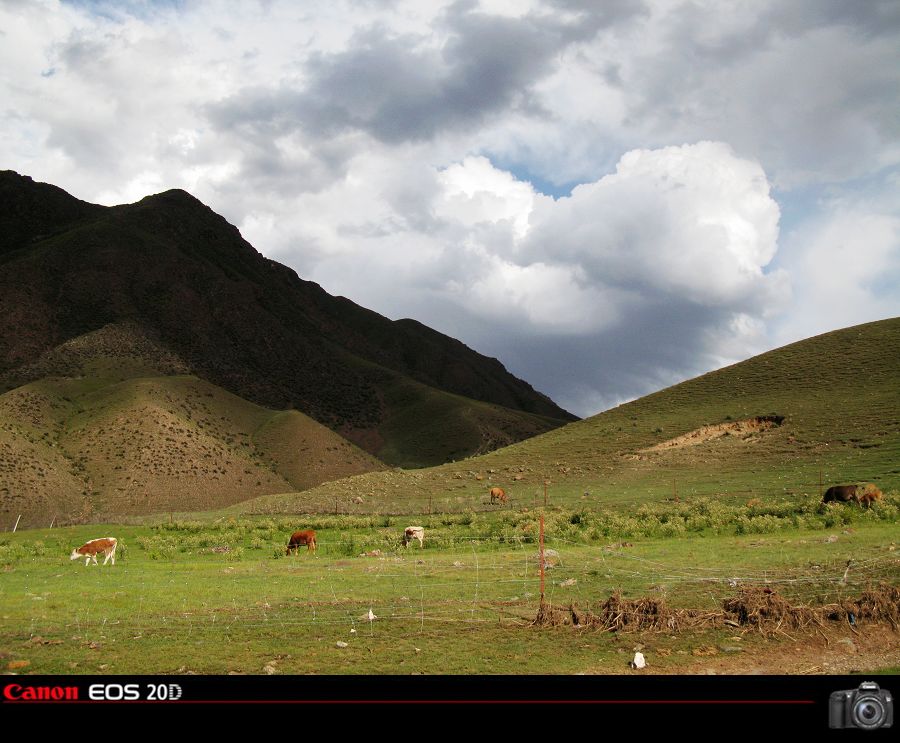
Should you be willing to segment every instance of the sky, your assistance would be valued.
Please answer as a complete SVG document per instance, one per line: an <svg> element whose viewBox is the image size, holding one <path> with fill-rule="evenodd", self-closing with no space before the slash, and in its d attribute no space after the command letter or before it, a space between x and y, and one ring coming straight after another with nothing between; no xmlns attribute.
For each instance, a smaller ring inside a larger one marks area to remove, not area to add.
<svg viewBox="0 0 900 743"><path fill-rule="evenodd" d="M893 0L467 0L182 1L139 2L0 0L0 166L61 187L85 201L107 204L129 203L171 188L184 188L230 221L262 254L293 267L300 276L393 319L413 317L491 357L580 417L592 414L688 378L819 333L900 314L900 4Z"/></svg>

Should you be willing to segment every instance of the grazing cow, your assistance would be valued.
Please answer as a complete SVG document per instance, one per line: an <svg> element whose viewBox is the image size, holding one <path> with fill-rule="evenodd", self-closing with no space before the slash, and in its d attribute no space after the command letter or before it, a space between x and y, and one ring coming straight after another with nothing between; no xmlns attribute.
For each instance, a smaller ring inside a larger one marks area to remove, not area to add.
<svg viewBox="0 0 900 743"><path fill-rule="evenodd" d="M864 486L864 492L858 496L858 501L860 505L864 505L868 509L872 503L883 498L883 493L876 485L869 483Z"/></svg>
<svg viewBox="0 0 900 743"><path fill-rule="evenodd" d="M420 548L424 548L424 528L420 526L409 526L404 530L403 543L404 547L408 548L409 543L415 539L418 539L420 543Z"/></svg>
<svg viewBox="0 0 900 743"><path fill-rule="evenodd" d="M307 545L307 551L315 551L317 547L316 542L316 534L314 530L298 531L293 533L289 541L286 551L286 555L290 555L291 549L296 554L300 546Z"/></svg>
<svg viewBox="0 0 900 743"><path fill-rule="evenodd" d="M89 565L91 561L97 566L97 555L101 553L105 556L104 565L111 560L113 565L115 565L115 554L117 546L117 539L110 537L106 538L100 538L89 541L80 547L73 550L70 556L70 560L78 559L82 557L86 558L85 566Z"/></svg>
<svg viewBox="0 0 900 743"><path fill-rule="evenodd" d="M858 485L837 485L829 488L825 493L823 499L823 503L836 502L836 501L845 502L860 502L857 493Z"/></svg>
<svg viewBox="0 0 900 743"><path fill-rule="evenodd" d="M499 501L502 504L506 504L508 499L507 495L503 489L499 487L493 487L490 491L490 501L492 505L495 501Z"/></svg>

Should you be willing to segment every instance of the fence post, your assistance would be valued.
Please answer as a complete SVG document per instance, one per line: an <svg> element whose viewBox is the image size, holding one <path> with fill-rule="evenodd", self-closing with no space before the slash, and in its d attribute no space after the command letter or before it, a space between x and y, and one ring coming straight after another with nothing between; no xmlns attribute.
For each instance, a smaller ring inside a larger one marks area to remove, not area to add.
<svg viewBox="0 0 900 743"><path fill-rule="evenodd" d="M539 543L540 577L540 601L542 608L544 604L545 584L545 568L544 545L544 515L542 511L540 518Z"/></svg>
<svg viewBox="0 0 900 743"><path fill-rule="evenodd" d="M548 491L547 493L549 481L545 479L544 484L544 507L546 508L548 504Z"/></svg>

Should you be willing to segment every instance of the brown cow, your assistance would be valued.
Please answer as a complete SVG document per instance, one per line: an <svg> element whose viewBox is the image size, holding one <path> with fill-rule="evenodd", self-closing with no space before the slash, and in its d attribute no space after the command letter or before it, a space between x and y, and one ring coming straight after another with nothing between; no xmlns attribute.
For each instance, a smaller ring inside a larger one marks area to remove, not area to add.
<svg viewBox="0 0 900 743"><path fill-rule="evenodd" d="M506 504L508 499L507 495L503 489L499 487L493 487L490 491L490 502L492 505L495 501L499 501L502 504Z"/></svg>
<svg viewBox="0 0 900 743"><path fill-rule="evenodd" d="M298 531L293 533L289 541L286 552L288 556L293 548L295 555L301 545L307 545L307 551L315 551L317 547L316 544L316 534L314 530Z"/></svg>
<svg viewBox="0 0 900 743"><path fill-rule="evenodd" d="M115 554L117 546L117 539L110 537L108 538L100 538L89 541L80 547L73 550L70 556L70 560L78 559L82 557L86 558L85 566L89 565L91 561L97 566L97 554L101 553L105 556L104 565L111 560L114 567L115 563Z"/></svg>
<svg viewBox="0 0 900 743"><path fill-rule="evenodd" d="M868 508L869 508L872 503L883 498L883 493L878 487L871 483L869 483L864 486L864 492L858 496L858 502Z"/></svg>
<svg viewBox="0 0 900 743"><path fill-rule="evenodd" d="M825 493L823 499L823 503L836 502L860 502L857 493L858 485L837 485L829 488Z"/></svg>

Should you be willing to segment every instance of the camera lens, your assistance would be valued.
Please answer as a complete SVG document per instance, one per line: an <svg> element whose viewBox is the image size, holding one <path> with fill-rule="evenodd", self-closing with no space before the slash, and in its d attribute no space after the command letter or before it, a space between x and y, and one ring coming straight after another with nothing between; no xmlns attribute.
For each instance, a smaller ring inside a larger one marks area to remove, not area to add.
<svg viewBox="0 0 900 743"><path fill-rule="evenodd" d="M867 728L873 728L880 727L885 720L885 710L879 698L869 696L858 699L853 708L852 714L854 722L858 727Z"/></svg>

